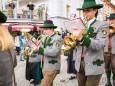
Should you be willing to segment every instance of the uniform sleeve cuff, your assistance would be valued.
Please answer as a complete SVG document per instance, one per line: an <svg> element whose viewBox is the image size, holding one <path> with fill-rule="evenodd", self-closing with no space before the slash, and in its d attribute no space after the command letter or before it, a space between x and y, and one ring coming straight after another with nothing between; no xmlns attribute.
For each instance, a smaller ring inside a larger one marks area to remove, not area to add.
<svg viewBox="0 0 115 86"><path fill-rule="evenodd" d="M84 35L81 43L80 41L80 45L83 46L89 47L89 46L91 42L90 38L85 36Z"/></svg>
<svg viewBox="0 0 115 86"><path fill-rule="evenodd" d="M44 49L41 47L40 46L38 53L38 54L42 54L43 56L44 52Z"/></svg>

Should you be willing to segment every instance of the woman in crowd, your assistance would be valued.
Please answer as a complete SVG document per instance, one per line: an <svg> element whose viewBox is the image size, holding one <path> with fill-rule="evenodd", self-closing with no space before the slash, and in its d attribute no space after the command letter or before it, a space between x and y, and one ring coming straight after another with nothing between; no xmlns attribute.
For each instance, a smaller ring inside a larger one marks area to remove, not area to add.
<svg viewBox="0 0 115 86"><path fill-rule="evenodd" d="M0 86L13 86L12 83L12 77L14 73L14 68L16 65L17 61L15 56L13 46L14 48L14 43L13 38L8 31L9 30L5 28L5 27L1 25L1 23L5 23L7 19L7 18L0 10Z"/></svg>

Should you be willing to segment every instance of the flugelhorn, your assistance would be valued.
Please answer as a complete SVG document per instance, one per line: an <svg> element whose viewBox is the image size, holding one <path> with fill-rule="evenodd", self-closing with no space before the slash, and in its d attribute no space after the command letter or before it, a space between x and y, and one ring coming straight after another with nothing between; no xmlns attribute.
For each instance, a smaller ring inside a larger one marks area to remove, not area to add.
<svg viewBox="0 0 115 86"><path fill-rule="evenodd" d="M78 41L76 40L77 38L73 32L70 36L65 36L64 39L64 46L62 48L62 54L68 51L69 50L70 50L75 47ZM81 29L81 34L86 35L87 35L87 32L85 28L86 27L82 28ZM84 25L84 27L87 21L85 17L83 20ZM77 29L75 30L74 28L74 32L78 30Z"/></svg>

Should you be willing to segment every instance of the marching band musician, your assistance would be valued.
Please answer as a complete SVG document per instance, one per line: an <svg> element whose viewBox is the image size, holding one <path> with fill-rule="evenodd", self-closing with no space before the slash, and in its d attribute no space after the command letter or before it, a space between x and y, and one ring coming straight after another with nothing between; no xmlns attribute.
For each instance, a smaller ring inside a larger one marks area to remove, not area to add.
<svg viewBox="0 0 115 86"><path fill-rule="evenodd" d="M63 41L61 37L59 35L55 34L54 29L58 27L53 24L53 21L50 20L46 20L46 22L45 20L43 26L39 27L44 29L44 34L45 32L46 37L43 41L41 45L42 46L37 47L33 46L33 50L34 52L38 52L38 54L40 54L44 55L43 71L43 79L40 86L53 86L53 81L55 78L58 73L59 75L61 65L60 62L60 57L61 47L63 43Z"/></svg>
<svg viewBox="0 0 115 86"><path fill-rule="evenodd" d="M105 86L112 86L111 79L111 71L113 76L112 78L113 82L113 85L115 86L115 13L111 13L109 17L106 19L109 19L109 23L110 27L109 30L109 34L108 39L105 45L104 52L105 64L105 68L107 80L107 82Z"/></svg>
<svg viewBox="0 0 115 86"><path fill-rule="evenodd" d="M81 10L83 11L83 15L88 24L87 25L89 26L85 26L88 28L85 28L87 32L87 35L83 35L82 32L82 30L76 27L74 30L73 34L74 36L77 40L78 44L77 43L76 53L74 57L76 58L75 65L75 67L77 71L78 86L98 86L102 75L104 72L104 57L103 53L104 45L106 41L108 33L107 34L107 30L109 25L107 22L102 22L98 20L96 20L96 18L98 14L98 9L102 8L104 6L101 4L96 4L95 0L84 0L84 2L82 6L82 8L78 8L77 10Z"/></svg>
<svg viewBox="0 0 115 86"><path fill-rule="evenodd" d="M35 85L40 84L40 83L43 78L42 70L41 65L41 59L42 55L38 55L37 53L33 53L31 56L27 55L26 66L26 79L30 81L30 83ZM34 33L33 35L29 34L28 37L30 36L32 41L35 43L39 42L37 40L37 39L39 35L38 33ZM31 53L31 47L29 47L28 51L29 53L29 49Z"/></svg>

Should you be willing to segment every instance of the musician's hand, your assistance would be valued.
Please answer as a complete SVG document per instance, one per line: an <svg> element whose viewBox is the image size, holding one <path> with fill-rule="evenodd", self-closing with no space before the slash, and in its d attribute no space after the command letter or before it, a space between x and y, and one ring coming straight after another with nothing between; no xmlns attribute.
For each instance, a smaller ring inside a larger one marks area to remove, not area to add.
<svg viewBox="0 0 115 86"><path fill-rule="evenodd" d="M42 41L43 40L38 40L37 43L38 46Z"/></svg>
<svg viewBox="0 0 115 86"><path fill-rule="evenodd" d="M73 34L74 38L75 38L79 41L81 41L83 37L82 32L82 30L78 28L74 28L74 30L72 34Z"/></svg>
<svg viewBox="0 0 115 86"><path fill-rule="evenodd" d="M33 53L34 52L38 52L39 50L39 46L32 46Z"/></svg>

